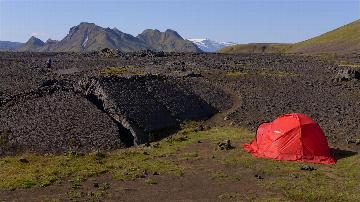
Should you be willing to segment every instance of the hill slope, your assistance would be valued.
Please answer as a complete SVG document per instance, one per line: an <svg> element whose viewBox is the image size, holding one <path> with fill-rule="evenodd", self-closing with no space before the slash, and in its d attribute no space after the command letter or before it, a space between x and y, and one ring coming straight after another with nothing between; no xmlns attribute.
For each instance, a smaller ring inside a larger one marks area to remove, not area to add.
<svg viewBox="0 0 360 202"><path fill-rule="evenodd" d="M237 54L244 53L279 53L283 52L289 48L290 46L290 44L273 43L252 43L250 44L240 44L223 48L219 50L219 53Z"/></svg>
<svg viewBox="0 0 360 202"><path fill-rule="evenodd" d="M360 19L351 23L316 37L295 44L286 52L293 53L343 53L356 52L360 51Z"/></svg>
<svg viewBox="0 0 360 202"><path fill-rule="evenodd" d="M157 51L174 52L203 52L197 46L190 41L183 39L176 31L168 29L164 32L160 32L159 30L155 29L156 30L151 29L147 29L137 36L138 40L139 39L150 46L153 49Z"/></svg>
<svg viewBox="0 0 360 202"><path fill-rule="evenodd" d="M243 53L304 53L309 54L332 53L343 53L360 52L360 19L351 23L321 35L298 43L292 44L276 44L272 43L264 44L243 44L232 46L226 47L218 51L221 53L228 53L232 54Z"/></svg>

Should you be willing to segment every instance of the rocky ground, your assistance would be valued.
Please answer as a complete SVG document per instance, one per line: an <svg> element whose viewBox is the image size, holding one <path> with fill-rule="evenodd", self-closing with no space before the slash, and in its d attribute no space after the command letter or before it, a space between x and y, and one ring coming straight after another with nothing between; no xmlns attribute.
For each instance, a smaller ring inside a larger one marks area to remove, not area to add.
<svg viewBox="0 0 360 202"><path fill-rule="evenodd" d="M207 119L218 112L223 112L221 118L215 116L212 120L219 125L230 124L255 130L260 123L271 120L282 114L290 112L306 113L320 124L332 144L337 146L344 145L359 150L360 141L359 126L360 110L359 73L355 70L359 61L359 55L350 55L334 58L292 55L265 54L239 55L169 53L142 52L126 54L109 50L97 52L85 53L0 53L0 59L1 139L2 146L0 153L7 154L21 151L58 152L78 150L114 149L143 143L151 139L158 131L176 127L184 121Z"/></svg>

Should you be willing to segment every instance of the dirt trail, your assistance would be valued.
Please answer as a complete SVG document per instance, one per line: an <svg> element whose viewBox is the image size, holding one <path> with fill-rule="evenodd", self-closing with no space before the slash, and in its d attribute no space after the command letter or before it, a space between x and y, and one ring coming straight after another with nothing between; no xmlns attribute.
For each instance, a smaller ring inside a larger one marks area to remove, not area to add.
<svg viewBox="0 0 360 202"><path fill-rule="evenodd" d="M212 84L216 87L221 89L227 94L231 97L233 103L231 108L221 111L212 116L212 117L205 122L205 126L227 126L232 124L232 121L228 119L228 116L236 111L241 105L241 98L239 94L234 90L227 86L223 85L220 84L213 81L212 80Z"/></svg>

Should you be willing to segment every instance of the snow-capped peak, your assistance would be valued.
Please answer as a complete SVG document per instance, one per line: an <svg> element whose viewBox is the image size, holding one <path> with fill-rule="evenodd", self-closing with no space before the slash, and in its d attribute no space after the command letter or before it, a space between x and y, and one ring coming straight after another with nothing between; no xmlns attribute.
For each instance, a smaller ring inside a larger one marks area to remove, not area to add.
<svg viewBox="0 0 360 202"><path fill-rule="evenodd" d="M205 52L215 52L222 48L226 47L227 46L236 45L236 43L232 42L218 42L211 40L207 38L203 38L205 39L187 39L197 45L199 48Z"/></svg>

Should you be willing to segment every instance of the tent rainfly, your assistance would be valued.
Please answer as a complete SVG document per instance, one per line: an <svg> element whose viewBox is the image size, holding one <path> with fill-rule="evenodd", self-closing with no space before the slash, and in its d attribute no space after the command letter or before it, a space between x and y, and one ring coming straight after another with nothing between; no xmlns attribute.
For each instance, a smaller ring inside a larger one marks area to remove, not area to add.
<svg viewBox="0 0 360 202"><path fill-rule="evenodd" d="M254 157L267 158L278 160L298 161L325 164L335 164L336 160L330 151L327 140L320 126L310 118L303 114L294 113L292 114L286 114L269 123L262 123L257 130L256 139L249 144L244 144L243 147L247 152L251 153Z"/></svg>

